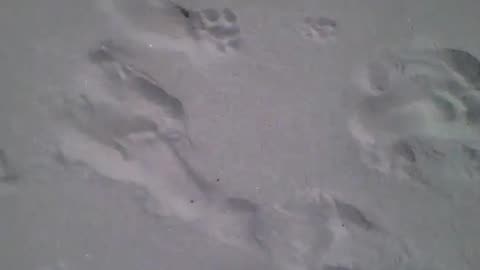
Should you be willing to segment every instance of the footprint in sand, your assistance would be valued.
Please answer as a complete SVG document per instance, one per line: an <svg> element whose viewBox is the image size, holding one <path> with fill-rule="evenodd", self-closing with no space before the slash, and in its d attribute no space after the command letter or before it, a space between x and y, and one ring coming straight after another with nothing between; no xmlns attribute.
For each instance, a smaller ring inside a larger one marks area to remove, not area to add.
<svg viewBox="0 0 480 270"><path fill-rule="evenodd" d="M164 90L154 78L125 62L114 44L104 43L88 52L88 72L81 72L81 93L65 93L58 103L50 103L52 115L58 120L59 151L55 157L64 165L78 167L114 180L134 184L147 191L149 199L145 200L147 210L156 215L178 219L192 224L219 241L234 247L249 249L256 245L251 230L251 225L256 209L255 204L240 198L226 198L218 186L206 180L190 163L187 157L191 148L182 143L189 140L185 127L185 111L181 101ZM82 84L88 80L88 87Z"/></svg>
<svg viewBox="0 0 480 270"><path fill-rule="evenodd" d="M413 138L429 138L467 144L473 148L479 149L480 143L480 94L479 88L480 76L480 61L467 51L448 49L415 49L391 51L382 54L368 64L364 73L368 94L359 104L350 122L350 126L353 136L362 148L363 159L368 166L386 173L397 171L399 166L412 168L418 161L418 156L422 154L408 142Z"/></svg>
<svg viewBox="0 0 480 270"><path fill-rule="evenodd" d="M335 210L330 200L321 193L317 193L313 195L300 196L301 198L260 210L257 214L257 218L255 224L255 238L259 244L268 255L274 264L280 269L316 269L321 264L323 256L327 253L335 241L335 231L333 230L335 215Z"/></svg>
<svg viewBox="0 0 480 270"><path fill-rule="evenodd" d="M113 26L122 34L122 41L130 47L146 49L155 49L179 52L187 55L193 61L208 54L209 58L225 55L225 53L237 51L241 46L242 40L237 16L230 8L219 9L209 8L201 10L192 10L174 3L167 0L98 0L98 5L111 21Z"/></svg>
<svg viewBox="0 0 480 270"><path fill-rule="evenodd" d="M242 41L240 34L240 29L237 20L237 16L230 8L226 8L220 11L215 9L207 9L192 12L191 18L192 28L192 34L196 39L209 42L222 52L235 51L239 49Z"/></svg>
<svg viewBox="0 0 480 270"><path fill-rule="evenodd" d="M120 106L110 107L95 100L88 102L81 98L82 103L75 106L66 106L63 111L71 108L73 116L66 117L69 125L62 134L60 147L65 161L79 164L112 180L135 184L149 193L145 201L148 212L161 216L178 219L191 224L221 243L250 252L254 251L260 256L265 256L271 260L272 264L281 269L321 269L322 265L326 267L342 267L346 265L365 265L365 261L377 259L373 255L379 253L390 256L396 256L395 242L390 242L378 225L362 210L341 198L320 192L306 193L291 200L274 205L260 206L246 199L225 197L224 192L208 181L190 164L183 152L178 150L175 143L158 135L157 126L159 122L144 115L139 118L134 118L127 101ZM121 76L132 76L128 72L114 79L124 83ZM143 84L125 84L129 87L142 87ZM92 91L106 91L101 89L88 89ZM121 152L116 146L122 146Z"/></svg>
<svg viewBox="0 0 480 270"><path fill-rule="evenodd" d="M338 28L337 23L333 18L319 16L315 17L309 17L304 18L303 22L301 26L300 32L305 39L313 41L319 43L323 44L335 40L337 34Z"/></svg>
<svg viewBox="0 0 480 270"><path fill-rule="evenodd" d="M374 262L384 268L377 269L401 269L404 264L409 262L408 253L403 244L370 218L366 213L353 204L336 195L324 192L316 191L300 193L293 199L269 208L258 209L254 225L254 232L256 241L268 255L274 264L280 269L291 269L314 270L318 269L333 270L346 270L368 269Z"/></svg>

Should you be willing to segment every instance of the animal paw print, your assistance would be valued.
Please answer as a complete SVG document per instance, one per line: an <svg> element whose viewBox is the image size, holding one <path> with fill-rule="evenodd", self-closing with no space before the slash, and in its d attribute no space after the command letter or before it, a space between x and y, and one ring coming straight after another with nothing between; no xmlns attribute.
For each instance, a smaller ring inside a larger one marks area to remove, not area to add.
<svg viewBox="0 0 480 270"><path fill-rule="evenodd" d="M241 42L240 31L237 21L237 16L230 8L226 8L221 11L210 8L199 11L192 12L190 17L192 25L192 33L195 39L211 42L219 51L224 52L231 50L237 50Z"/></svg>
<svg viewBox="0 0 480 270"><path fill-rule="evenodd" d="M303 22L301 32L304 37L319 43L324 43L329 41L334 40L337 32L337 22L331 18L325 17L306 17Z"/></svg>

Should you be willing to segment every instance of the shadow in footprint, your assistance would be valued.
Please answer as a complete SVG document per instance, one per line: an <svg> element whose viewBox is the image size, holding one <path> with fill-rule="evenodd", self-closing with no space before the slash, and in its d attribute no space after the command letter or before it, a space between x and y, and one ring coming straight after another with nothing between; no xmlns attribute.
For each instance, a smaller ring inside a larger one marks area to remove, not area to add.
<svg viewBox="0 0 480 270"><path fill-rule="evenodd" d="M338 265L324 265L322 269L323 270L354 270L351 268L346 266Z"/></svg>
<svg viewBox="0 0 480 270"><path fill-rule="evenodd" d="M374 224L371 220L368 219L362 211L353 205L345 202L338 199L334 199L334 203L338 214L340 219L345 223L349 224L354 225L362 229L367 231L374 230L378 229L378 226Z"/></svg>
<svg viewBox="0 0 480 270"><path fill-rule="evenodd" d="M474 56L470 53L466 51L458 49L444 49L439 52L445 59L445 60L452 68L455 71L465 78L466 80L474 86L476 90L480 91L480 61Z"/></svg>
<svg viewBox="0 0 480 270"><path fill-rule="evenodd" d="M18 175L16 171L12 166L11 162L6 153L4 149L0 149L0 182L11 184L17 181L18 179Z"/></svg>

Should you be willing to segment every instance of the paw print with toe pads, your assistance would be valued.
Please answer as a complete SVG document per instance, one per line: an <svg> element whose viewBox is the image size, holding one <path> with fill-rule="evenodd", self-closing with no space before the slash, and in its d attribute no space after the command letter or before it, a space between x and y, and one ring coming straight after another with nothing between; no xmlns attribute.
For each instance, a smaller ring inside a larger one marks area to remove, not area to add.
<svg viewBox="0 0 480 270"><path fill-rule="evenodd" d="M195 39L210 42L218 50L222 52L233 51L237 50L241 43L240 28L237 21L238 21L237 15L229 8L225 8L221 11L211 8L210 8L192 12L190 20L191 20L192 27L191 31Z"/></svg>
<svg viewBox="0 0 480 270"><path fill-rule="evenodd" d="M334 40L337 32L337 23L333 18L318 16L320 17L309 17L304 18L302 26L300 31L304 38L311 40L318 43L324 43L329 41Z"/></svg>

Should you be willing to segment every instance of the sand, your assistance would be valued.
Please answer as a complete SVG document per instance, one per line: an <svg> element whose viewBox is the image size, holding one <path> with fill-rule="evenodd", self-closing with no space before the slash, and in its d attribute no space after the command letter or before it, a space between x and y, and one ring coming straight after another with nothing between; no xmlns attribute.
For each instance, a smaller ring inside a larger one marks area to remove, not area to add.
<svg viewBox="0 0 480 270"><path fill-rule="evenodd" d="M42 0L28 5L17 2L0 4L0 23L4 37L0 43L3 90L0 94L0 152L0 210L5 218L0 221L1 269L53 270L62 269L235 269L324 270L408 269L412 270L477 269L480 264L479 218L480 138L480 57L476 35L478 4L468 2L410 1L223 1L106 0L74 1Z"/></svg>

